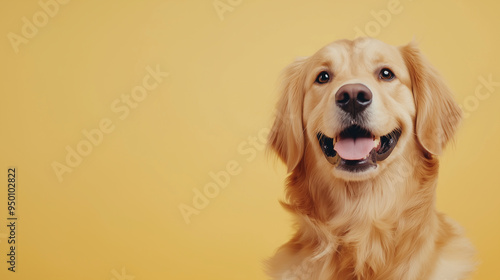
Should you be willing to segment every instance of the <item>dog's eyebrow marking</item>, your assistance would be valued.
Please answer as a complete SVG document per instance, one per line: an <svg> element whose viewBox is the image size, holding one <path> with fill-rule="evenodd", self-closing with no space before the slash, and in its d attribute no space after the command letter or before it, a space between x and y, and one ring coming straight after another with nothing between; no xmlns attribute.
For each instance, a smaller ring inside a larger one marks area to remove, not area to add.
<svg viewBox="0 0 500 280"><path fill-rule="evenodd" d="M313 66L310 70L313 76L319 75L318 74L322 71L328 71L330 75L334 76L333 67L333 61L322 58L314 58L313 62L317 63L318 65Z"/></svg>
<svg viewBox="0 0 500 280"><path fill-rule="evenodd" d="M330 69L333 67L333 62L329 60L325 61L324 60L321 64L321 67L331 68Z"/></svg>
<svg viewBox="0 0 500 280"><path fill-rule="evenodd" d="M376 65L386 65L388 64L385 58L382 54L377 54L374 56L373 63Z"/></svg>
<svg viewBox="0 0 500 280"><path fill-rule="evenodd" d="M327 57L315 57L313 60L313 62L318 64L320 65L314 68L316 69L320 67L332 68L333 66L333 61Z"/></svg>

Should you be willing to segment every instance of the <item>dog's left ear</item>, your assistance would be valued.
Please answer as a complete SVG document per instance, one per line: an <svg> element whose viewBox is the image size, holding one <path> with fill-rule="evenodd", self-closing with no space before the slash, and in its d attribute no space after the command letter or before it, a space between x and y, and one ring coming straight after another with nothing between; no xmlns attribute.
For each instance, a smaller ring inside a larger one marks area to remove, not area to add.
<svg viewBox="0 0 500 280"><path fill-rule="evenodd" d="M462 118L462 112L453 98L451 91L446 85L433 66L429 64L414 42L400 48L400 50L410 74L412 87L416 108L416 116L415 131L419 142L424 149L429 153L435 155L440 155L446 144L453 136Z"/></svg>
<svg viewBox="0 0 500 280"><path fill-rule="evenodd" d="M277 104L277 115L270 133L268 142L270 146L287 166L289 173L299 164L302 159L304 151L304 136L302 120L302 112L304 93L304 75L302 75L302 68L306 58L302 58L295 61L284 69L282 74L281 81L280 98Z"/></svg>

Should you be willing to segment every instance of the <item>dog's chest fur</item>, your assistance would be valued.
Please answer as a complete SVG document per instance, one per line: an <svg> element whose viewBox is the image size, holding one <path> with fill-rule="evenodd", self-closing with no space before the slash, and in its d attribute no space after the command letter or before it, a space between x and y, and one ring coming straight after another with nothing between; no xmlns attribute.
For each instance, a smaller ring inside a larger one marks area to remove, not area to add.
<svg viewBox="0 0 500 280"><path fill-rule="evenodd" d="M274 270L270 273L275 279L290 280L328 280L332 279L347 280L358 280L362 279L371 280L413 280L428 279L432 280L455 279L463 279L474 268L470 260L473 253L472 248L466 239L461 237L457 229L444 216L436 215L436 226L441 227L438 236L428 236L429 233L436 231L425 228L406 230L396 228L390 231L373 228L369 230L353 229L343 233L338 229L329 229L324 226L312 226L313 221L302 221L309 224L307 230L300 229L292 240L283 246L270 262Z"/></svg>
<svg viewBox="0 0 500 280"><path fill-rule="evenodd" d="M310 182L301 181L302 174L297 174L296 180L291 176L288 190L290 197L310 197L313 201L301 201L292 199L298 208L291 205L286 206L297 216L298 230L294 237L280 249L270 262L271 274L276 279L288 280L309 279L321 280L325 279L354 280L362 279L371 280L384 280L459 279L472 269L471 262L454 263L453 259L469 260L472 255L472 248L453 223L435 210L434 203L436 177L430 178L423 184L417 180L413 181L413 187L409 186L404 190L413 189L411 193L404 193L397 189L387 189L383 192L377 191L381 186L367 184L337 188L335 192L321 193L321 188L310 188L305 186ZM310 189L306 196L294 192ZM328 209L329 212L319 212L315 209ZM406 200L405 204L397 203L401 199ZM453 252L447 255L446 251Z"/></svg>

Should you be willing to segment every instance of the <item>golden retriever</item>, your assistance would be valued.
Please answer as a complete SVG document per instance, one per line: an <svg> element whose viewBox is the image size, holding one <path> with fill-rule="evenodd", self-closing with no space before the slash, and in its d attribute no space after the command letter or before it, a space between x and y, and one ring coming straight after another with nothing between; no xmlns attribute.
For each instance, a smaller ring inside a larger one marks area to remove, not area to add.
<svg viewBox="0 0 500 280"><path fill-rule="evenodd" d="M324 47L310 57L298 59L284 70L280 98L277 105L278 113L269 137L269 146L287 166L289 172L286 191L286 201L281 204L296 217L297 230L292 239L281 247L268 262L268 274L274 279L301 279L440 280L465 280L474 269L474 249L456 223L437 211L435 206L439 164L438 157L453 136L463 114L453 99L452 94L434 68L428 63L414 42L397 48L372 38L359 38L353 41L347 40L336 41Z"/></svg>

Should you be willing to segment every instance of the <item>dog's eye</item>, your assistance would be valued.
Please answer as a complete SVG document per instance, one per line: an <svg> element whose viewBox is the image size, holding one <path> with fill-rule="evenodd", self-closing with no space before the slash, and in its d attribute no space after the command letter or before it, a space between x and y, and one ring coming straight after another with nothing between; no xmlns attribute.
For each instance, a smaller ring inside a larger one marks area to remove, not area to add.
<svg viewBox="0 0 500 280"><path fill-rule="evenodd" d="M330 76L328 72L324 71L322 71L317 77L315 81L315 82L319 84L323 84L329 82L330 80Z"/></svg>
<svg viewBox="0 0 500 280"><path fill-rule="evenodd" d="M379 78L382 80L386 81L390 81L394 79L395 77L395 75L391 70L387 68L383 68L380 72L379 74Z"/></svg>

